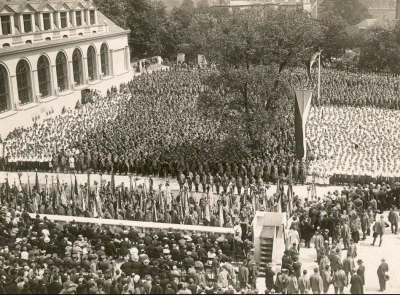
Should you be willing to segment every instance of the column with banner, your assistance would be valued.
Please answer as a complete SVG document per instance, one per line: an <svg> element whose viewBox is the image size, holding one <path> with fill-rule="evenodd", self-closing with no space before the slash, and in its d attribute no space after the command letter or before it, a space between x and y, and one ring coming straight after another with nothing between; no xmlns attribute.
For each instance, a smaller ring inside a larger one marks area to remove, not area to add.
<svg viewBox="0 0 400 295"><path fill-rule="evenodd" d="M295 112L295 131L296 149L296 153L297 159L301 160L306 157L306 153L305 126L307 119L310 107L313 90L296 89Z"/></svg>

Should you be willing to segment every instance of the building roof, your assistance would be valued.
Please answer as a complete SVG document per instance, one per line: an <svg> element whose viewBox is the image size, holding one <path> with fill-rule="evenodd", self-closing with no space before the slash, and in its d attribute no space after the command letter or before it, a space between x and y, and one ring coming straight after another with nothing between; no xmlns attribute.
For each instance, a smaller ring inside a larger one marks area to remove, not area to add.
<svg viewBox="0 0 400 295"><path fill-rule="evenodd" d="M99 25L104 24L108 24L108 32L98 32L94 35L93 33L81 36L79 35L67 38L63 38L57 39L51 41L35 42L32 44L25 44L17 46L6 47L0 48L0 57L4 54L22 51L26 49L35 48L46 45L51 46L53 45L73 42L79 40L83 40L87 39L92 38L106 37L110 35L114 35L120 33L129 33L129 30L126 30L118 26L113 22L106 17L99 11L97 16Z"/></svg>
<svg viewBox="0 0 400 295"><path fill-rule="evenodd" d="M29 0L31 1L23 0L13 0L9 1L5 0L0 0L0 11L7 5L13 12L18 13L22 12L27 8L32 9L37 12L43 11L47 4L56 11L64 7L68 9L72 10L81 5L86 8L92 6L97 7L92 1L71 1L49 0Z"/></svg>

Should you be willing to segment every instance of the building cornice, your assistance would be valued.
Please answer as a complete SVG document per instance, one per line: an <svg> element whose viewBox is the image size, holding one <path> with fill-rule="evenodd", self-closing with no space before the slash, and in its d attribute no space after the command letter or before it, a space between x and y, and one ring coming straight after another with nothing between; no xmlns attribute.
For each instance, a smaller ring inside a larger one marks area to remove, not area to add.
<svg viewBox="0 0 400 295"><path fill-rule="evenodd" d="M34 46L26 48L22 48L18 51L18 46L15 46L15 50L11 51L4 52L0 52L0 57L7 56L15 54L19 54L35 50L41 50L50 48L55 47L83 42L84 41L88 41L92 40L103 39L106 37L111 37L123 35L126 35L130 33L130 30L124 30L124 31L112 33L98 34L91 36L85 36L84 38L74 39L68 39L62 40L65 42L56 43L52 44L51 42L44 43L39 45L40 44L33 44Z"/></svg>

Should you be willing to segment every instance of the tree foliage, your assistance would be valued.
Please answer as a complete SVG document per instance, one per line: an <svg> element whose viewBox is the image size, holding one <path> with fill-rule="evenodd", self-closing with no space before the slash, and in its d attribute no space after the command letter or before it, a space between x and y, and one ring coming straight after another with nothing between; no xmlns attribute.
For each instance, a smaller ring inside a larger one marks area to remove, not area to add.
<svg viewBox="0 0 400 295"><path fill-rule="evenodd" d="M400 59L399 30L398 26L393 29L382 27L375 27L370 29L365 32L365 40L360 49L359 68L366 71L400 73Z"/></svg>
<svg viewBox="0 0 400 295"><path fill-rule="evenodd" d="M343 19L350 25L355 25L366 19L370 17L368 12L368 8L358 0L324 0L320 5L323 16L332 15Z"/></svg>
<svg viewBox="0 0 400 295"><path fill-rule="evenodd" d="M168 16L164 3L157 1L151 2L147 0L127 0L128 13L127 14L127 26L131 31L129 43L135 57L148 57L157 55L168 56L174 53L176 47L179 43L179 37L176 33L176 23Z"/></svg>

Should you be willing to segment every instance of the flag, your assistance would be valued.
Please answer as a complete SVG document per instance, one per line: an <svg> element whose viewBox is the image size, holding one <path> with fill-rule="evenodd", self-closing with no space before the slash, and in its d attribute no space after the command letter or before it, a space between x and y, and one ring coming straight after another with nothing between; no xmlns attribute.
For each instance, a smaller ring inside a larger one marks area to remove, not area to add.
<svg viewBox="0 0 400 295"><path fill-rule="evenodd" d="M28 180L28 193L29 199L31 202L32 198L31 186L30 183L29 174L27 172Z"/></svg>
<svg viewBox="0 0 400 295"><path fill-rule="evenodd" d="M52 182L51 195L51 200L53 208L57 207L56 206L57 200L56 201L57 196L56 191L53 180L53 176L52 178Z"/></svg>
<svg viewBox="0 0 400 295"><path fill-rule="evenodd" d="M60 200L62 205L64 206L68 206L68 203L66 195L66 191L64 187L61 188L61 193ZM71 189L72 191L72 188Z"/></svg>
<svg viewBox="0 0 400 295"><path fill-rule="evenodd" d="M293 189L292 184L289 184L287 193L288 203L288 212L289 216L291 216L293 208L292 207L293 191Z"/></svg>
<svg viewBox="0 0 400 295"><path fill-rule="evenodd" d="M319 51L314 54L313 55L311 58L307 67L307 73L309 77L310 81L312 79L311 72L313 66L317 59L321 53L321 51Z"/></svg>
<svg viewBox="0 0 400 295"><path fill-rule="evenodd" d="M8 177L8 173L7 172L6 185L6 195L7 203L10 203L10 189Z"/></svg>
<svg viewBox="0 0 400 295"><path fill-rule="evenodd" d="M35 188L38 193L40 192L40 187L38 178L38 174L36 170L35 179L35 183L34 190Z"/></svg>
<svg viewBox="0 0 400 295"><path fill-rule="evenodd" d="M152 207L153 219L152 217L153 222L157 222L157 213L156 206L156 202L157 201L153 200L153 209Z"/></svg>
<svg viewBox="0 0 400 295"><path fill-rule="evenodd" d="M295 89L296 96L295 105L295 133L296 153L297 159L301 160L306 157L306 148L305 129L305 125L307 120L311 102L313 90Z"/></svg>
<svg viewBox="0 0 400 295"><path fill-rule="evenodd" d="M85 198L83 198L82 207L85 207L85 202L88 206L89 207L91 203L90 200L90 173L88 170L87 177L87 183L88 183L86 195L86 201Z"/></svg>
<svg viewBox="0 0 400 295"><path fill-rule="evenodd" d="M219 226L222 227L223 227L224 223L223 209L222 202L219 202Z"/></svg>
<svg viewBox="0 0 400 295"><path fill-rule="evenodd" d="M74 203L74 188L72 180L72 176L70 173L70 202Z"/></svg>
<svg viewBox="0 0 400 295"><path fill-rule="evenodd" d="M112 168L111 173L111 182L110 191L113 196L115 193L115 180L114 171Z"/></svg>

